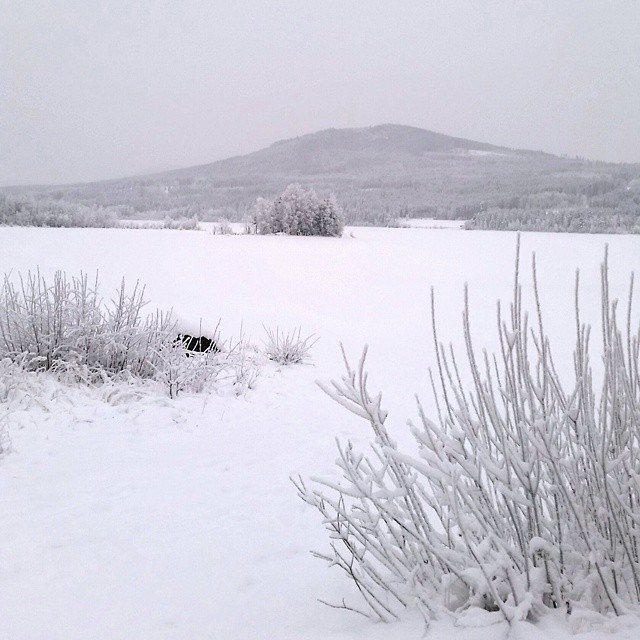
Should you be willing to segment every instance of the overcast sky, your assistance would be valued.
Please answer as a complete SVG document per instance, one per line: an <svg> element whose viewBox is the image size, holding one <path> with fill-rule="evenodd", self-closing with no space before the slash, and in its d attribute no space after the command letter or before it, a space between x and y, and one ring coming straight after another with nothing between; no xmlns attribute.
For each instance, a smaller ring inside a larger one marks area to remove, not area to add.
<svg viewBox="0 0 640 640"><path fill-rule="evenodd" d="M332 127L357 127L385 123L405 124L490 143L614 161L640 161L640 2L636 0L466 0L359 0L225 0L0 0L0 184L87 181L204 163L256 150L277 140Z"/></svg>

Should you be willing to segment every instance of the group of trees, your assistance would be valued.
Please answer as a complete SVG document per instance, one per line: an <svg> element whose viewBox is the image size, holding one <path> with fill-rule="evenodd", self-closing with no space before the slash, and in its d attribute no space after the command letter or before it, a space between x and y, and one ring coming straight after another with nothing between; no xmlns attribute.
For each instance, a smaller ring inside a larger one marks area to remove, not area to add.
<svg viewBox="0 0 640 640"><path fill-rule="evenodd" d="M53 200L38 200L28 197L20 199L0 193L0 225L21 226L56 227L113 227L118 225L118 215L114 210L107 208Z"/></svg>
<svg viewBox="0 0 640 640"><path fill-rule="evenodd" d="M94 204L90 206L78 203L26 196L18 198L0 193L0 226L26 226L67 228L71 227L90 228L130 227L135 228L144 227L145 223L128 223L128 208L123 206L111 207L102 207ZM198 215L179 216L180 212L171 210L162 221L146 223L148 228L159 228L177 230L200 230Z"/></svg>
<svg viewBox="0 0 640 640"><path fill-rule="evenodd" d="M291 184L274 201L261 198L257 200L247 226L249 232L258 234L281 233L297 235L341 236L344 226L344 216L333 195L327 198L320 198L313 189L305 189L298 184ZM61 199L37 198L30 196L17 197L0 193L0 225L15 226L60 227L107 227L128 226L124 220L130 212L127 207L106 207L70 202ZM197 214L187 217L178 215L183 209L173 209L168 211L161 226L168 229L199 229L199 220Z"/></svg>
<svg viewBox="0 0 640 640"><path fill-rule="evenodd" d="M534 208L522 209L507 209L491 208L477 214L464 225L468 229L558 232L597 233L621 233L640 234L640 206L635 209L628 207L617 209L606 207L589 208L585 207L571 207L563 209L543 210Z"/></svg>
<svg viewBox="0 0 640 640"><path fill-rule="evenodd" d="M341 236L344 226L344 217L333 195L325 199L321 199L313 189L306 190L298 184L291 184L273 201L258 197L247 229L252 233L263 234L284 233L290 235L300 235Z"/></svg>

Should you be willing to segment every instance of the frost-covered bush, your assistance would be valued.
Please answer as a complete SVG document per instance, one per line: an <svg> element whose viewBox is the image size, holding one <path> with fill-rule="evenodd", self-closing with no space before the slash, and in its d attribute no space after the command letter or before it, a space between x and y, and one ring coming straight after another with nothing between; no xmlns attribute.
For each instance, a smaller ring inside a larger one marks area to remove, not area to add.
<svg viewBox="0 0 640 640"><path fill-rule="evenodd" d="M603 383L596 391L589 359L590 328L580 323L576 283L576 344L574 354L575 379L567 389L558 377L543 322L534 271L536 316L532 323L523 308L517 268L515 292L507 319L498 307L499 352L477 356L471 339L468 301L463 315L466 358L473 384L465 389L455 353L438 342L434 318L437 362L431 385L438 401L438 415L430 419L418 403L419 422L408 424L419 445L418 457L400 451L388 434L380 396L370 396L363 357L356 370L349 368L341 381L322 387L331 397L369 423L375 435L371 456L356 451L351 443L339 447L340 482L317 479L309 486L301 479L295 481L302 498L321 512L332 539L330 552L317 555L344 570L356 584L371 614L382 620L396 618L399 608L417 605L427 621L447 609L458 617L477 616L508 620L531 619L554 607L567 612L582 608L621 615L640 604L640 330L631 323L631 293L623 329L617 322L617 302L609 297L607 259L602 266Z"/></svg>
<svg viewBox="0 0 640 640"><path fill-rule="evenodd" d="M234 231L228 219L222 218L212 226L212 233L215 235L234 235Z"/></svg>
<svg viewBox="0 0 640 640"><path fill-rule="evenodd" d="M20 369L16 364L12 362L6 357L0 360L0 456L9 450L11 443L9 431L7 427L7 414L2 405L7 402L15 390L17 373Z"/></svg>
<svg viewBox="0 0 640 640"><path fill-rule="evenodd" d="M7 358L0 358L0 457L11 449L11 440L10 419L15 416L16 410L22 414L30 415L30 409L35 405L42 409L43 403L43 398L46 394L42 385L35 374L24 370L20 365Z"/></svg>
<svg viewBox="0 0 640 640"><path fill-rule="evenodd" d="M202 230L197 216L187 217L181 217L173 218L168 215L162 220L144 220L146 221L134 220L122 221L118 224L120 228L154 230L162 229L175 230Z"/></svg>
<svg viewBox="0 0 640 640"><path fill-rule="evenodd" d="M217 348L201 352L190 350L186 341L178 339L167 345L160 351L161 365L157 370L156 379L160 380L167 389L171 398L177 397L181 392L201 393L207 391L218 390L227 387L236 395L241 395L253 387L259 373L259 363L255 353L252 353L242 337L236 341L222 342L218 325L210 338Z"/></svg>
<svg viewBox="0 0 640 640"><path fill-rule="evenodd" d="M260 234L285 233L291 235L302 235L341 236L344 226L344 218L334 196L324 199L319 198L313 189L306 190L298 184L290 184L280 196L273 201L260 198L256 201L251 221L247 227L253 232Z"/></svg>
<svg viewBox="0 0 640 640"><path fill-rule="evenodd" d="M161 352L161 364L157 370L156 378L160 380L167 389L171 398L177 397L180 392L191 392L198 393L212 388L226 370L229 356L220 352L212 352L194 353L187 350L182 342L175 341L170 345L166 345Z"/></svg>
<svg viewBox="0 0 640 640"><path fill-rule="evenodd" d="M176 219L166 216L163 222L163 228L173 230L200 230L201 228L198 218L195 214L194 216L189 218L181 217Z"/></svg>
<svg viewBox="0 0 640 640"><path fill-rule="evenodd" d="M217 327L212 338L218 348L215 352L197 353L188 349L186 343L178 339L178 330L170 312L145 313L144 287L137 284L128 291L123 280L113 299L104 302L99 293L98 278L91 284L85 273L76 278L68 278L63 272L56 272L51 286L39 273L19 276L15 282L6 277L0 289L0 365L6 361L17 364L22 371L51 371L67 381L102 382L112 378L142 378L158 381L173 398L181 392L201 392L231 386L234 393L240 394L251 388L258 374L258 360L246 347L242 339L230 345L222 341ZM14 370L0 367L0 402L5 388L4 371Z"/></svg>
<svg viewBox="0 0 640 640"><path fill-rule="evenodd" d="M267 358L279 364L285 365L303 363L310 358L310 349L317 341L312 334L302 339L301 332L301 328L287 333L277 328L275 330L265 327L266 337L264 344L264 352Z"/></svg>
<svg viewBox="0 0 640 640"><path fill-rule="evenodd" d="M153 377L160 363L159 352L175 333L174 324L169 313L144 314L144 288L137 283L130 292L123 281L113 300L105 303L99 294L97 277L92 284L85 273L70 279L63 272L56 272L51 285L38 273L19 277L15 283L6 277L0 289L0 358L9 358L31 371L51 370L70 373L82 379L92 380L103 375L127 373L141 377Z"/></svg>

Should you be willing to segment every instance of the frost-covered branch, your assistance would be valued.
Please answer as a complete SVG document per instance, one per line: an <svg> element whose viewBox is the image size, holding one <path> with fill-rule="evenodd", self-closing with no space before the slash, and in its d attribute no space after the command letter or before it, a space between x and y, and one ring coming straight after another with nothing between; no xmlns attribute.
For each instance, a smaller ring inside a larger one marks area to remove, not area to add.
<svg viewBox="0 0 640 640"><path fill-rule="evenodd" d="M369 424L374 436L369 456L355 451L352 444L338 445L341 480L315 479L309 487L300 479L295 482L301 497L320 511L333 540L330 553L320 556L343 569L354 581L373 615L383 621L398 614L401 607L417 606L427 620L446 609L458 615L475 607L494 612L509 621L531 617L554 607L569 611L576 605L618 614L640 605L640 328L633 329L632 280L623 331L618 324L617 301L610 299L606 253L601 273L603 383L600 391L595 390L589 357L590 329L579 320L579 276L576 280L576 337L573 384L566 386L557 373L543 319L535 260L532 264L535 311L532 322L523 308L518 245L514 294L507 320L497 306L499 349L495 355L475 352L467 292L463 316L464 344L471 385L465 387L456 355L439 342L432 292L433 333L436 349L435 371L429 373L436 396L437 419L430 419L418 401L418 423L408 423L419 446L419 455L401 452L388 434L381 395L371 395L367 388L366 351L354 370L345 357L346 373L340 381L319 385L333 399Z"/></svg>

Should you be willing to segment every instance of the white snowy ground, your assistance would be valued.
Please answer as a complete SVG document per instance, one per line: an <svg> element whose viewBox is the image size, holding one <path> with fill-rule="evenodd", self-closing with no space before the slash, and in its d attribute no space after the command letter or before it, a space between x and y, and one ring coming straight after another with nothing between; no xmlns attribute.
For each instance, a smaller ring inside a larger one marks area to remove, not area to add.
<svg viewBox="0 0 640 640"><path fill-rule="evenodd" d="M338 341L343 341L353 360L368 342L372 386L383 389L394 435L403 446L411 446L403 421L414 414L412 393L419 392L427 407L433 407L425 381L432 356L428 307L429 287L435 285L442 339L459 344L463 282L468 281L477 347L494 344L495 299L510 300L515 234L444 229L354 229L342 239L227 236L193 232L0 228L0 271L15 273L38 267L45 277L62 268L69 274L99 270L103 294L110 295L122 276L145 283L153 307L173 307L182 318L213 327L221 317L223 335L240 334L259 344L263 325L289 330L298 326L319 336L310 365L282 368L265 364L253 390L238 399L232 395L183 396L173 402L156 386L84 388L65 386L46 376L14 375L0 389L0 424L9 436L8 451L0 457L0 638L9 640L180 639L402 640L420 637L424 628L413 613L394 625L375 624L355 614L326 608L315 599L358 601L347 579L311 556L309 549L325 549L328 541L316 514L298 499L288 477L333 474L336 437L367 443L367 427L323 395L313 382L342 374ZM574 269L581 267L583 318L598 323L598 272L605 242L610 242L613 294L625 297L630 271L640 272L640 237L524 234L523 272L528 283L531 250L537 252L546 322L562 368L570 371ZM560 616L516 627L512 637L528 640L568 638L572 632L586 630L585 640L638 638L640 622L635 616L612 620L576 615L570 620ZM507 627L459 628L445 620L434 623L429 633L432 639L470 640L505 637Z"/></svg>
<svg viewBox="0 0 640 640"><path fill-rule="evenodd" d="M462 229L466 221L456 220L442 220L430 218L411 218L409 219L404 219L400 222L403 227L432 229Z"/></svg>

